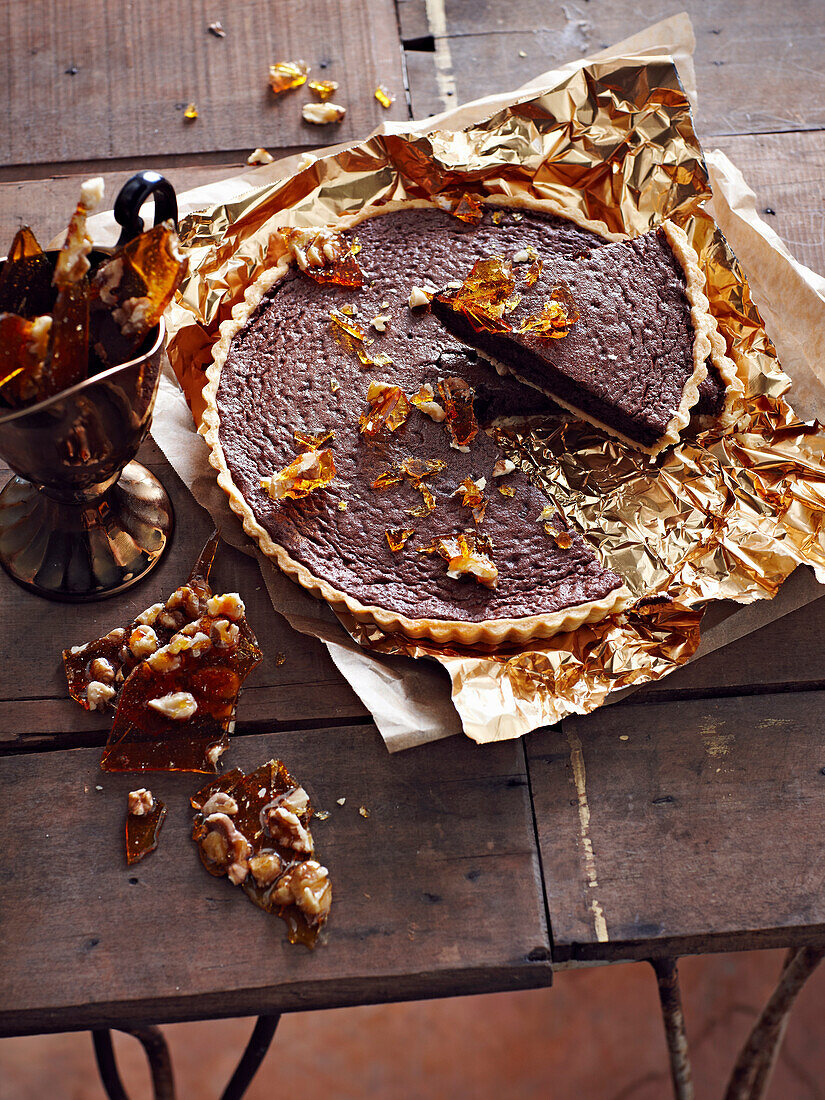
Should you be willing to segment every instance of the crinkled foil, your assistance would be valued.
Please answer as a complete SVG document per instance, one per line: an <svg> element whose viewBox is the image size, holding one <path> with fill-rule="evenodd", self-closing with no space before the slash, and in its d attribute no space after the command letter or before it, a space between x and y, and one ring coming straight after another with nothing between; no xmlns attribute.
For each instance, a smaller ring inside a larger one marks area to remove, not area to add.
<svg viewBox="0 0 825 1100"><path fill-rule="evenodd" d="M572 418L547 418L538 429L502 434L502 444L516 461L538 479L564 518L584 531L605 564L619 572L638 599L632 610L574 632L496 652L411 641L344 618L343 624L361 645L376 652L436 658L452 679L453 698L467 733L478 741L503 739L599 706L612 691L659 678L690 658L698 646L702 613L710 600L731 599L743 603L771 596L799 563L810 563L825 584L825 439L818 426L800 422L782 396L789 387L737 261L703 204L712 192L687 101L671 60L616 60L586 65L540 95L518 102L466 130L377 136L337 154L312 160L296 174L184 220L181 235L190 254L190 273L170 319L169 356L197 419L201 415L203 376L219 326L258 274L282 254L278 226L334 224L340 217L403 199L457 200L464 194L550 200L615 232L637 235L671 216L687 230L706 276L711 307L746 390L733 430L689 436L655 462Z"/></svg>

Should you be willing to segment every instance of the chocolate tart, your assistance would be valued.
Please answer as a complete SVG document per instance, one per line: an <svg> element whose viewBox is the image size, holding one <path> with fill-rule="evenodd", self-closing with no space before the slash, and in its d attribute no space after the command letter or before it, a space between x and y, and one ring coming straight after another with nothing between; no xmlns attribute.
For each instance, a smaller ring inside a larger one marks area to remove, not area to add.
<svg viewBox="0 0 825 1100"><path fill-rule="evenodd" d="M375 216L351 219L339 228L356 229L364 285L359 289L319 284L298 271L288 256L260 276L221 328L204 392L207 406L202 427L220 483L245 530L286 573L337 609L389 631L446 642L493 645L547 636L599 620L627 606L631 598L620 577L602 566L587 540L556 516L543 523L548 498L518 469L499 480L491 475L502 454L494 433L483 429L499 417L548 411L552 403L513 380L503 377L444 330L430 310L409 308L412 287L445 285L457 269L469 269L477 259L530 247L555 260L575 261L604 246L608 234L566 218L529 209L486 208L480 225L468 225L431 205L419 203L393 204ZM357 430L370 380L392 383L411 396L425 383L461 378L475 390L474 407L481 429L466 448L454 449L446 427L415 408L403 426L369 441ZM296 458L295 430L311 433L332 430L336 479L299 500L271 500L260 482ZM439 555L420 553L434 538L469 530L481 531L491 542L499 580L495 588L450 577ZM422 503L422 494L407 482L382 491L370 488L377 477L410 457L442 460L447 468L427 482L437 506L426 518L407 514ZM369 354L386 364L363 366L330 317L351 307L353 320L370 334ZM454 491L467 478L486 479L487 510L480 528ZM386 530L412 526L416 531L399 553L389 549ZM370 320L389 316L382 332ZM497 491L502 483L513 496Z"/></svg>
<svg viewBox="0 0 825 1100"><path fill-rule="evenodd" d="M669 221L635 239L605 245L580 258L544 257L541 272L503 323L503 331L487 331L459 307L460 291L446 289L434 297L431 309L448 331L502 369L548 396L568 410L637 449L653 455L678 441L705 384L704 402L711 412L720 411L731 375L707 381L715 326L704 291L705 281L696 255L682 229ZM578 316L563 339L519 331L527 318L536 317L559 285L567 291Z"/></svg>

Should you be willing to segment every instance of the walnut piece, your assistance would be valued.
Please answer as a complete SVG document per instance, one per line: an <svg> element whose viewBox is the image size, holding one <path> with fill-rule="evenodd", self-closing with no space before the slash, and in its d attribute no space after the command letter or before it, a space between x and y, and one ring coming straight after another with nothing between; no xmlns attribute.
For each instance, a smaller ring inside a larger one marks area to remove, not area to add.
<svg viewBox="0 0 825 1100"><path fill-rule="evenodd" d="M164 603L155 603L148 608L136 617L135 622L140 625L153 625L161 612L164 610Z"/></svg>
<svg viewBox="0 0 825 1100"><path fill-rule="evenodd" d="M303 104L302 113L304 121L318 125L322 125L341 122L344 118L346 113L346 108L331 102Z"/></svg>
<svg viewBox="0 0 825 1100"><path fill-rule="evenodd" d="M100 657L94 659L89 666L89 672L92 678L97 681L111 684L115 678L115 671L113 666L109 660L105 658Z"/></svg>
<svg viewBox="0 0 825 1100"><path fill-rule="evenodd" d="M249 871L249 858L252 853L252 848L246 838L235 826L230 817L223 813L219 812L208 815L204 823L209 829L202 843L204 852L210 860L225 870L233 884L238 885L244 881Z"/></svg>
<svg viewBox="0 0 825 1100"><path fill-rule="evenodd" d="M162 673L173 671L179 668L182 662L180 657L171 653L169 645L162 647L152 654L146 659L147 665L154 671Z"/></svg>
<svg viewBox="0 0 825 1100"><path fill-rule="evenodd" d="M154 798L151 791L145 787L128 792L128 813L135 816L143 816L151 812L154 806Z"/></svg>
<svg viewBox="0 0 825 1100"><path fill-rule="evenodd" d="M167 610L173 610L182 609L190 619L196 618L202 614L204 609L204 602L189 585L184 585L171 594L166 603Z"/></svg>
<svg viewBox="0 0 825 1100"><path fill-rule="evenodd" d="M332 893L328 870L316 861L310 860L298 864L288 870L277 883L272 892L271 898L276 904L285 905L294 904L313 922L325 918L330 910Z"/></svg>
<svg viewBox="0 0 825 1100"><path fill-rule="evenodd" d="M302 854L312 855L314 847L311 835L301 822L297 814L281 805L269 810L267 814L269 830L274 840L283 847L292 849Z"/></svg>
<svg viewBox="0 0 825 1100"><path fill-rule="evenodd" d="M147 625L139 625L131 634L129 640L129 647L135 656L142 659L157 651L159 644L159 640L153 628Z"/></svg>
<svg viewBox="0 0 825 1100"><path fill-rule="evenodd" d="M188 692L174 692L158 698L149 700L147 705L164 716L174 720L184 721L193 717L197 710L197 703L193 695Z"/></svg>
<svg viewBox="0 0 825 1100"><path fill-rule="evenodd" d="M102 682L93 679L88 685L86 695L90 710L104 710L109 701L113 698L116 692L114 688Z"/></svg>
<svg viewBox="0 0 825 1100"><path fill-rule="evenodd" d="M208 816L215 813L222 813L230 815L238 812L238 803L232 796L221 791L217 791L211 796L203 806L201 811L204 816Z"/></svg>
<svg viewBox="0 0 825 1100"><path fill-rule="evenodd" d="M258 147L251 153L247 159L247 164L251 166L264 165L274 162L275 157L264 148Z"/></svg>
<svg viewBox="0 0 825 1100"><path fill-rule="evenodd" d="M414 406L420 411L428 416L435 422L442 422L446 417L446 411L442 406L435 401L435 394L431 384L425 382L420 388L419 392L411 399Z"/></svg>
<svg viewBox="0 0 825 1100"><path fill-rule="evenodd" d="M497 461L493 467L491 476L495 478L505 476L517 469L515 464L510 458L504 458Z"/></svg>
<svg viewBox="0 0 825 1100"><path fill-rule="evenodd" d="M127 298L121 306L112 312L112 318L119 325L122 335L127 336L138 335L148 329L147 315L151 312L153 305L152 301L148 296Z"/></svg>
<svg viewBox="0 0 825 1100"><path fill-rule="evenodd" d="M207 602L206 611L210 617L223 617L234 622L238 621L245 615L245 604L237 592L211 596Z"/></svg>
<svg viewBox="0 0 825 1100"><path fill-rule="evenodd" d="M306 813L309 803L309 797L304 788L299 786L289 791L279 799L278 805L299 816Z"/></svg>
<svg viewBox="0 0 825 1100"><path fill-rule="evenodd" d="M280 856L272 851L264 851L248 860L249 866L256 884L260 887L265 887L271 885L282 874L284 865Z"/></svg>
<svg viewBox="0 0 825 1100"><path fill-rule="evenodd" d="M433 296L437 293L437 289L430 286L419 287L421 286L412 286L408 300L408 304L411 309L420 308L429 305Z"/></svg>
<svg viewBox="0 0 825 1100"><path fill-rule="evenodd" d="M210 633L210 637L215 645L220 648L225 648L233 646L237 644L240 632L239 628L236 623L231 623L226 619L218 619L212 625Z"/></svg>

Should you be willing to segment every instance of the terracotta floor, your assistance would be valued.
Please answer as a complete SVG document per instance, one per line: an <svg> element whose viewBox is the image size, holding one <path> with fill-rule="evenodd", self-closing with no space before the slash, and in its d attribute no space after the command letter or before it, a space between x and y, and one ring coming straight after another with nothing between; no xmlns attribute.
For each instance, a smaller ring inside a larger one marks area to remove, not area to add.
<svg viewBox="0 0 825 1100"><path fill-rule="evenodd" d="M435 1100L471 1097L475 1100L568 1100L663 1100L670 1095L665 1051L652 971L644 964L561 972L550 990L309 1013L284 1018L271 1051L248 1094L249 1100L301 1095L302 1100ZM781 963L782 952L759 952L683 960L681 971L698 1100L721 1098L735 1053L772 988ZM0 1040L0 1100L102 1100L104 1093L96 1077L91 1044L87 1033ZM179 1098L209 1100L219 1094L250 1031L252 1020L173 1025L165 1029L174 1058ZM825 965L800 996L770 1091L771 1100L825 1100ZM123 1075L135 1100L149 1097L148 1076L138 1044L123 1036L116 1039Z"/></svg>

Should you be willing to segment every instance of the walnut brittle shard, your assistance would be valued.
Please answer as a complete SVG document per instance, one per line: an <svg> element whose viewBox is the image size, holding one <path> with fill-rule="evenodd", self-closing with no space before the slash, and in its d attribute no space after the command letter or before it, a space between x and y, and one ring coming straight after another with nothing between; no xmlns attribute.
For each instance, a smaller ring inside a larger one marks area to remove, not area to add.
<svg viewBox="0 0 825 1100"><path fill-rule="evenodd" d="M225 874L234 885L241 885L250 900L264 911L278 915L287 923L289 941L313 947L328 917L333 896L328 871L314 857L314 842L308 827L314 811L306 791L279 760L271 760L246 776L238 767L209 783L190 799L195 813L192 834L205 869L216 878Z"/></svg>

